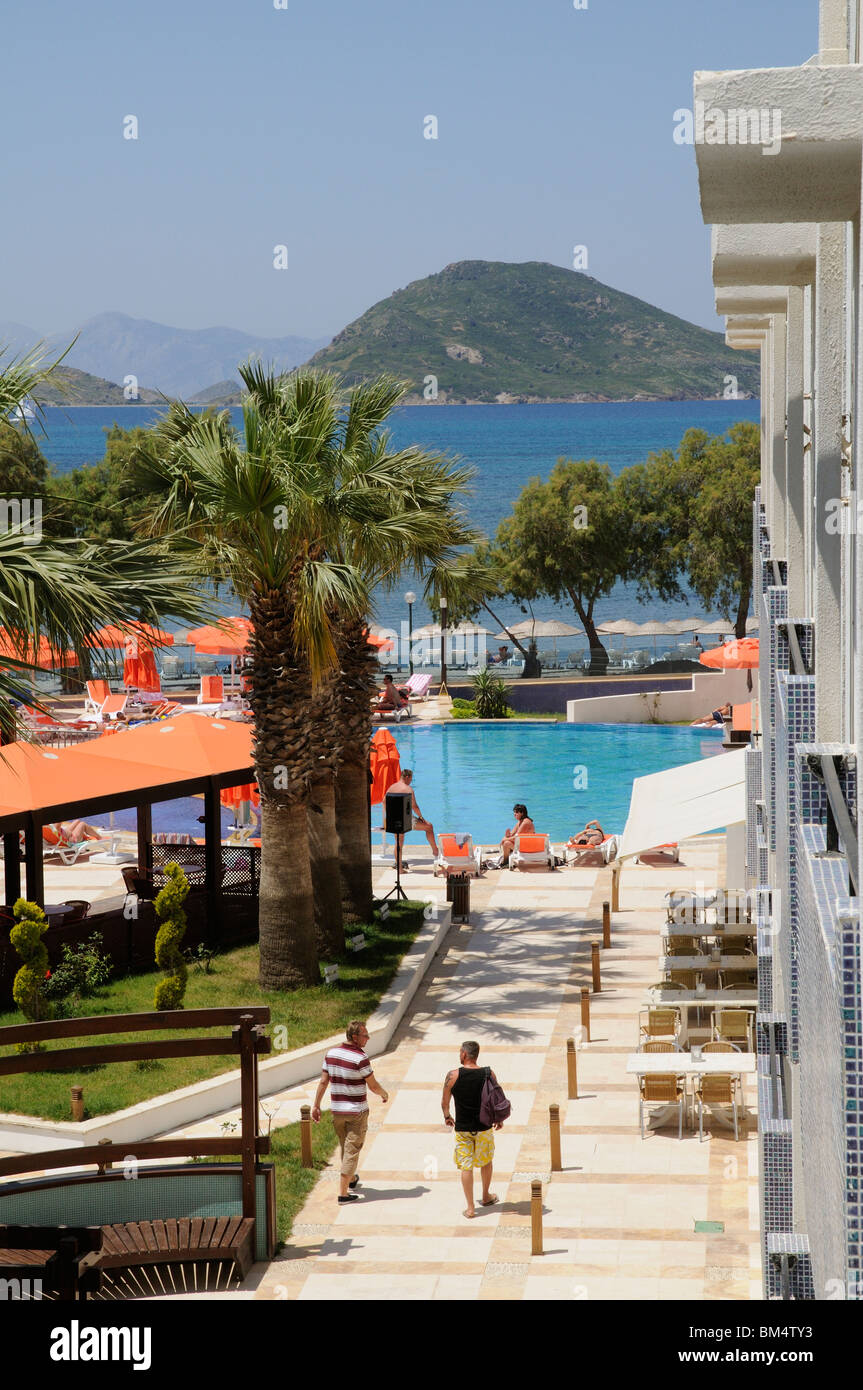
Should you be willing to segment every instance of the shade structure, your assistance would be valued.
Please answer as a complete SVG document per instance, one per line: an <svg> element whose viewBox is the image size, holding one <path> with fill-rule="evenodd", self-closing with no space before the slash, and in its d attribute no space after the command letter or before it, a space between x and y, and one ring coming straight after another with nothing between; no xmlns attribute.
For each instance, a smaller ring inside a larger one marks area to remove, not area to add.
<svg viewBox="0 0 863 1390"><path fill-rule="evenodd" d="M52 670L59 666L77 665L78 657L73 649L62 650L52 647L45 636L40 637L38 645L35 649L23 645L21 639L3 629L0 633L0 661L6 656L46 670Z"/></svg>
<svg viewBox="0 0 863 1390"><path fill-rule="evenodd" d="M447 637L452 638L486 635L491 635L490 629L480 625L464 622L456 625L447 625L446 630ZM428 624L413 630L412 635L413 639L441 637L443 630L440 624Z"/></svg>
<svg viewBox="0 0 863 1390"><path fill-rule="evenodd" d="M382 804L387 791L400 777L400 762L397 744L390 731L386 729L378 729L371 740L370 759L370 771L372 779L370 794L371 805Z"/></svg>
<svg viewBox="0 0 863 1390"><path fill-rule="evenodd" d="M613 620L597 625L596 631L601 635L606 636L616 635L623 636L635 635L641 631L640 624L628 619Z"/></svg>
<svg viewBox="0 0 863 1390"><path fill-rule="evenodd" d="M137 637L128 636L124 645L124 660L123 683L126 688L133 688L148 692L159 692L161 688L160 677L156 665L153 651L143 640L139 641Z"/></svg>
<svg viewBox="0 0 863 1390"><path fill-rule="evenodd" d="M234 657L242 655L248 643L252 628L251 620L242 616L232 616L221 620L219 624L207 625L186 631L182 640L191 645L201 654Z"/></svg>
<svg viewBox="0 0 863 1390"><path fill-rule="evenodd" d="M622 860L643 853L660 844L677 842L685 838L741 823L745 820L746 808L745 785L745 750L722 754L635 779L633 783L628 817L618 849L618 859Z"/></svg>
<svg viewBox="0 0 863 1390"><path fill-rule="evenodd" d="M124 729L80 745L53 750L34 745L18 743L4 747L0 768L0 822L23 818L30 811L43 821L52 821L74 815L82 817L94 810L133 804L142 799L164 800L189 794L213 777L226 785L253 782L252 727L244 723L206 719L180 718L131 729Z"/></svg>
<svg viewBox="0 0 863 1390"><path fill-rule="evenodd" d="M503 632L497 635L499 639L506 639L510 634L519 638L552 638L582 635L582 629L571 625L557 619L543 620L526 619L511 625L508 632Z"/></svg>
<svg viewBox="0 0 863 1390"><path fill-rule="evenodd" d="M120 649L125 647L127 640L131 637L137 637L144 644L150 646L169 646L174 644L175 638L173 634L145 623L131 625L125 629L115 625L109 625L99 629L94 635L94 644L107 649Z"/></svg>
<svg viewBox="0 0 863 1390"><path fill-rule="evenodd" d="M367 637L368 643L379 651L384 652L392 651L395 645L392 639L386 638L376 633L368 632Z"/></svg>
<svg viewBox="0 0 863 1390"><path fill-rule="evenodd" d="M716 669L749 669L759 666L759 640L755 638L743 638L703 652L700 657L701 664Z"/></svg>
<svg viewBox="0 0 863 1390"><path fill-rule="evenodd" d="M222 789L220 793L220 801L223 806L237 810L246 802L257 810L260 806L260 794L258 784L254 782Z"/></svg>

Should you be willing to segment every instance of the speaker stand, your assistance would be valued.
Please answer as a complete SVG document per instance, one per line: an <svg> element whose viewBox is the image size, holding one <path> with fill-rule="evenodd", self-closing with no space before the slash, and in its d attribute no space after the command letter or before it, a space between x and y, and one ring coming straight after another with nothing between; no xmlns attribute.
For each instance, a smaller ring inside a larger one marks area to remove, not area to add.
<svg viewBox="0 0 863 1390"><path fill-rule="evenodd" d="M396 847L398 851L396 861L396 881L394 887L381 898L374 901L382 903L395 895L396 901L401 900L407 901L407 895L401 886L400 879L401 854L402 846L399 842L400 837L396 835Z"/></svg>

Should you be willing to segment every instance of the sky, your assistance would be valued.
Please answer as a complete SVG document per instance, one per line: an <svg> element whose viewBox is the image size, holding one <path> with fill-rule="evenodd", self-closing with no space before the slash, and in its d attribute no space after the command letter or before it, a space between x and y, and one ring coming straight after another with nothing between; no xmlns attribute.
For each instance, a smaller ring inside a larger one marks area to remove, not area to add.
<svg viewBox="0 0 863 1390"><path fill-rule="evenodd" d="M400 287L459 260L544 261L571 267L575 245L588 247L588 274L708 328L719 329L710 282L709 233L701 220L693 149L673 142L674 111L691 106L693 70L798 65L817 50L817 0L590 0L578 11L571 0L285 0L39 0L4 0L0 170L4 200L0 316L45 333L66 330L109 310L192 329L224 324L258 335L328 337ZM437 117L438 139L424 139L425 117ZM276 246L287 246L287 269L273 267ZM127 116L137 118L137 139L124 138Z"/></svg>

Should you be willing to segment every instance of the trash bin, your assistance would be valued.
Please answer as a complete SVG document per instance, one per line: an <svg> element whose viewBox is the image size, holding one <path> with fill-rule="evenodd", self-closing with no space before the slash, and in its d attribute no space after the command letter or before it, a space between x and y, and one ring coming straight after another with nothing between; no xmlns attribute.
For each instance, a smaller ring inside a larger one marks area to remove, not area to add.
<svg viewBox="0 0 863 1390"><path fill-rule="evenodd" d="M447 901L452 902L452 921L469 922L470 916L470 875L466 873L452 873L447 876Z"/></svg>

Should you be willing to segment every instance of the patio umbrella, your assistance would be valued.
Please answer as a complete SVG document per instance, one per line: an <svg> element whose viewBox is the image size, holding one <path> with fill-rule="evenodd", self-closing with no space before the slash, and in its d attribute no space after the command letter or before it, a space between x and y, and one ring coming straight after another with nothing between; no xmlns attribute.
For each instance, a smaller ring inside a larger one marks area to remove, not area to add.
<svg viewBox="0 0 863 1390"><path fill-rule="evenodd" d="M202 655L229 656L231 661L231 686L234 686L235 660L245 652L252 630L251 620L243 616L232 616L222 619L218 624L205 626L188 630L181 640L194 647L195 652Z"/></svg>
<svg viewBox="0 0 863 1390"><path fill-rule="evenodd" d="M160 693L161 684L152 649L137 637L127 636L124 645L124 660L123 683L126 688L135 688L142 691Z"/></svg>
<svg viewBox="0 0 863 1390"><path fill-rule="evenodd" d="M701 653L700 662L706 666L716 669L751 669L759 665L759 640L755 638L745 638L734 640L724 645Z"/></svg>
<svg viewBox="0 0 863 1390"><path fill-rule="evenodd" d="M46 637L42 636L35 651L30 647L25 647L20 637L10 634L5 629L0 631L0 661L4 656L34 664L42 669L51 670L58 666L76 665L78 660L76 653L71 648L64 651L51 647Z"/></svg>
<svg viewBox="0 0 863 1390"><path fill-rule="evenodd" d="M370 791L370 803L374 805L382 803L389 787L399 780L400 772L400 762L397 744L389 729L378 729L371 740L370 757L370 771L372 779Z"/></svg>
<svg viewBox="0 0 863 1390"><path fill-rule="evenodd" d="M368 643L379 651L384 652L392 651L395 645L392 640L371 632L366 634Z"/></svg>
<svg viewBox="0 0 863 1390"><path fill-rule="evenodd" d="M152 646L169 646L174 644L175 638L173 634L145 623L131 625L126 630L112 624L99 629L94 635L97 645L106 649L123 649L128 637L137 636L146 644Z"/></svg>

